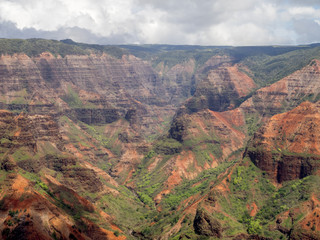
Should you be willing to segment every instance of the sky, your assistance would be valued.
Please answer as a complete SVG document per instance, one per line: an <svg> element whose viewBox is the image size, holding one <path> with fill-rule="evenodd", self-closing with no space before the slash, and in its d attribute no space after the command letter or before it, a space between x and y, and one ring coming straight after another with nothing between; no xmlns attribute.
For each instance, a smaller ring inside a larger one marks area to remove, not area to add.
<svg viewBox="0 0 320 240"><path fill-rule="evenodd" d="M254 45L286 45L307 44L320 42L320 0L0 0L0 38L24 38L71 39L77 42L100 44L158 44L221 45L243 46Z"/></svg>

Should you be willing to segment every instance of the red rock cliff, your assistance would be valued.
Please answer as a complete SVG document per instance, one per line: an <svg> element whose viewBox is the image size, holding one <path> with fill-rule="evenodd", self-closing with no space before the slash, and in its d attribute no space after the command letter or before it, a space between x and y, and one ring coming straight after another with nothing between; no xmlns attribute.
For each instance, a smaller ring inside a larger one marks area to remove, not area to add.
<svg viewBox="0 0 320 240"><path fill-rule="evenodd" d="M281 182L301 178L314 173L320 165L320 110L319 103L313 104L309 102L304 102L296 108L286 113L275 115L255 134L253 140L248 149L248 154L253 162L260 168L265 171L276 181Z"/></svg>

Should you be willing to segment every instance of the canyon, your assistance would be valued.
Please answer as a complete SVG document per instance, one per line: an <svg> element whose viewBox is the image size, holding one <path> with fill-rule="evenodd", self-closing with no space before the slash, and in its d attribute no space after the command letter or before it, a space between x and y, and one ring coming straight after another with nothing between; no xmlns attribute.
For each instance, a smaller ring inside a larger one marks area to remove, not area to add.
<svg viewBox="0 0 320 240"><path fill-rule="evenodd" d="M58 41L35 39L24 40L0 39L0 236L4 239L320 239L319 210L320 192L317 187L319 183L320 150L318 133L320 110L320 47L316 45L296 47L213 47L154 45L100 46L76 43L70 40ZM16 46L28 46L26 51Z"/></svg>

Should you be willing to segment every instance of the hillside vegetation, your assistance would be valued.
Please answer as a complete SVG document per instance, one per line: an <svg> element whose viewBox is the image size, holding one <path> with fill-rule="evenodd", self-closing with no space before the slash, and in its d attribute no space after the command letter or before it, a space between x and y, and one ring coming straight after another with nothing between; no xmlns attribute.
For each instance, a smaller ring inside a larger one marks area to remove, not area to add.
<svg viewBox="0 0 320 240"><path fill-rule="evenodd" d="M263 46L259 47L140 45L106 46L78 43L69 39L60 41L37 39L0 39L0 168L0 234L2 239L228 239L320 239L319 142L320 48L318 44L302 46Z"/></svg>

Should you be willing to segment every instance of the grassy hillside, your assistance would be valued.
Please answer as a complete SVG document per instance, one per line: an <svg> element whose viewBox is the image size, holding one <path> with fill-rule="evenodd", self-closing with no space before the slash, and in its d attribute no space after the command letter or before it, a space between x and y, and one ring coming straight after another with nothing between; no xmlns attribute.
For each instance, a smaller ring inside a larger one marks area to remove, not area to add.
<svg viewBox="0 0 320 240"><path fill-rule="evenodd" d="M247 74L251 75L258 85L262 87L275 82L302 68L308 64L314 59L320 59L320 47L317 45L311 45L307 46L292 48L288 48L292 51L284 52L280 54L273 55L267 52L267 53L256 54L242 58L241 63L245 64L250 69L252 73Z"/></svg>
<svg viewBox="0 0 320 240"><path fill-rule="evenodd" d="M86 44L76 43L71 40L67 40L59 41L55 40L33 39L21 40L23 39L0 39L0 54L5 54L24 53L31 57L32 56L37 56L44 52L49 52L55 55L59 55L63 57L67 55L88 55L91 53L100 53L105 52L115 57L120 58L126 52L118 47L114 46L110 46L92 45Z"/></svg>

